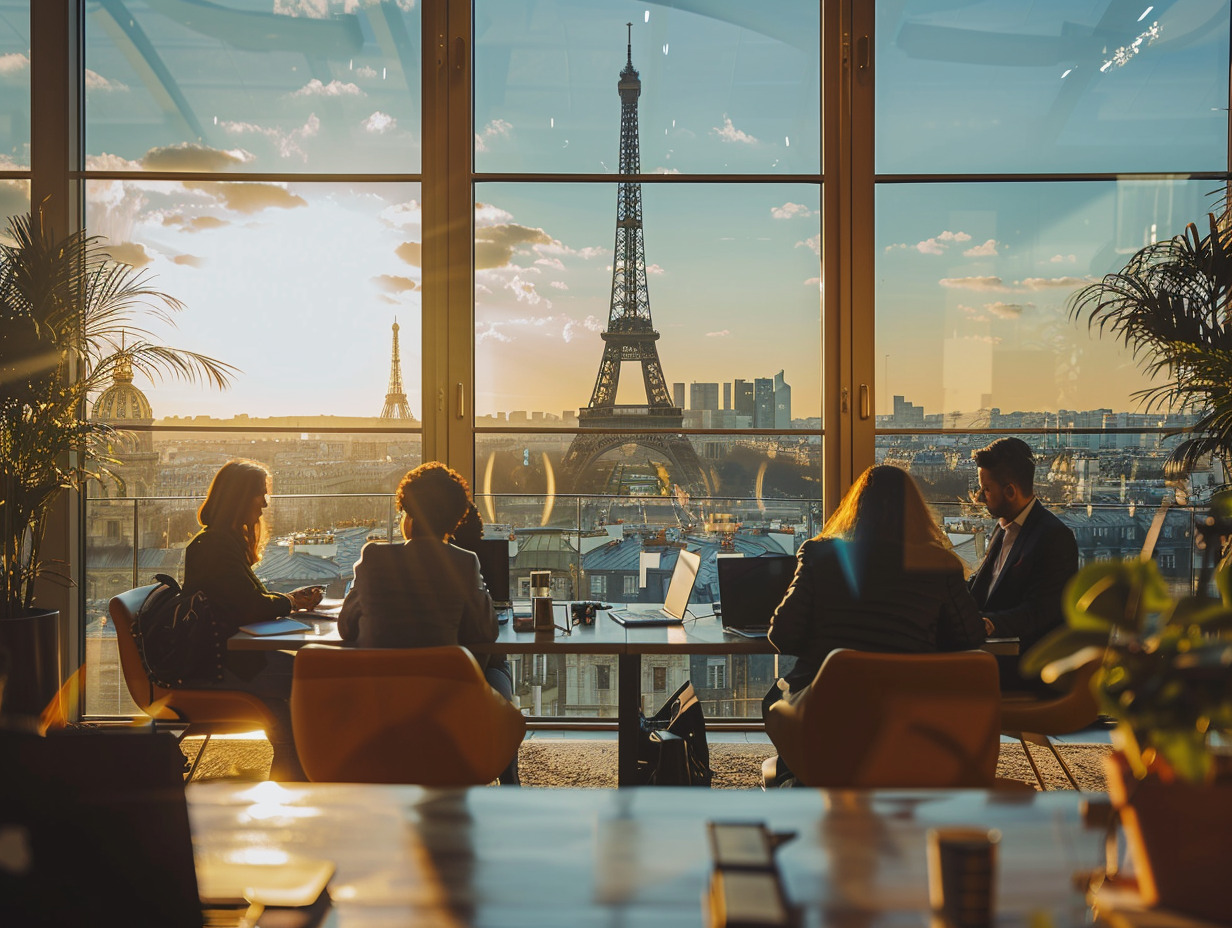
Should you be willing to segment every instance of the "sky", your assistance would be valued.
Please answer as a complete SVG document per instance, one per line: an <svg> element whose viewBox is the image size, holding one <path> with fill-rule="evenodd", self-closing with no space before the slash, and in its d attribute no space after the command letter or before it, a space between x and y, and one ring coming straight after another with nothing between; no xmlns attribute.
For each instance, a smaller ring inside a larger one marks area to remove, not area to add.
<svg viewBox="0 0 1232 928"><path fill-rule="evenodd" d="M476 184L476 411L575 410L588 400L598 367L609 306L617 185L568 183L568 173L614 173L618 162L620 102L616 86L631 21L633 63L641 74L640 137L644 173L759 174L763 183L644 185L644 223L651 309L668 383L786 375L796 417L820 414L820 185L776 182L774 176L820 171L819 4L802 0L636 3L595 0L477 0L475 7L475 163L477 172L562 173L558 183L486 182ZM1071 291L1122 265L1135 248L1202 218L1213 181L922 183L909 174L1217 171L1227 163L1228 8L1221 0L1037 0L883 0L877 4L875 277L878 413L899 393L932 412L975 411L988 400L1004 409L1129 407L1141 379L1125 352L1091 338L1066 316ZM229 184L93 180L87 186L88 227L188 306L167 341L230 361L243 371L226 394L180 384L143 385L157 414L372 415L380 411L389 374L390 325L399 321L404 379L415 414L421 413L419 11L413 0L380 6L360 0L226 0L213 15L177 22L177 6L129 1L125 7L159 52L171 81L157 87L104 9L94 7L87 25L87 169L395 175L399 182ZM17 167L28 154L19 102L28 83L28 47L0 4L0 124L0 148ZM641 402L640 372L625 368L621 401ZM23 190L0 184L0 198L20 202Z"/></svg>

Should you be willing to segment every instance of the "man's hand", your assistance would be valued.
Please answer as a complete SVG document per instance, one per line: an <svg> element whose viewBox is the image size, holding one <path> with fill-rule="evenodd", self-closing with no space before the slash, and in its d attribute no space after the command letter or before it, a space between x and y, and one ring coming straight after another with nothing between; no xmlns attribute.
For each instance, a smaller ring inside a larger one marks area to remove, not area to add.
<svg viewBox="0 0 1232 928"><path fill-rule="evenodd" d="M995 633L995 627L991 619L985 616L983 620L986 632L986 637L992 637Z"/></svg>

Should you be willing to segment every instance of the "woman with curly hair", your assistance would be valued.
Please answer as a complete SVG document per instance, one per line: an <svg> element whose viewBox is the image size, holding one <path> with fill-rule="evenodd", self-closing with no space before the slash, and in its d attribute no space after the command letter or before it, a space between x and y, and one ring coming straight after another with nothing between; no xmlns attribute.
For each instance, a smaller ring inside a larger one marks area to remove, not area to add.
<svg viewBox="0 0 1232 928"><path fill-rule="evenodd" d="M467 482L459 473L437 461L417 466L405 475L397 489L397 504L402 514L401 527L404 544L368 543L354 567L354 583L343 604L338 625L341 638L367 648L407 648L490 643L496 639L500 627L475 554L450 542L472 509ZM495 655L475 655L489 684L506 699L512 698L512 680L507 662ZM518 784L516 756L499 780L503 784Z"/></svg>

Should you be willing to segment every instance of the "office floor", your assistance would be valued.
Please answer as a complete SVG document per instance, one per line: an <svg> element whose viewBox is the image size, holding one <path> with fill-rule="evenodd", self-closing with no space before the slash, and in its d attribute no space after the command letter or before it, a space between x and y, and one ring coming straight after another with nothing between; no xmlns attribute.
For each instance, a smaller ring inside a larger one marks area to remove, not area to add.
<svg viewBox="0 0 1232 928"><path fill-rule="evenodd" d="M531 733L520 749L519 765L523 785L539 787L614 787L616 783L616 743L611 732L555 732L539 731ZM715 788L751 789L760 786L762 759L776 752L761 733L713 733L708 736ZM258 737L213 738L196 776L201 779L232 777L266 779L271 756L268 742ZM1103 791L1104 782L1100 759L1111 750L1105 738L1096 733L1080 742L1072 735L1060 744L1060 751L1084 790ZM1020 744L1003 739L997 775L1034 784L1034 779ZM1054 759L1044 748L1031 748L1050 790L1069 787ZM198 752L202 739L185 739L184 750L190 759Z"/></svg>

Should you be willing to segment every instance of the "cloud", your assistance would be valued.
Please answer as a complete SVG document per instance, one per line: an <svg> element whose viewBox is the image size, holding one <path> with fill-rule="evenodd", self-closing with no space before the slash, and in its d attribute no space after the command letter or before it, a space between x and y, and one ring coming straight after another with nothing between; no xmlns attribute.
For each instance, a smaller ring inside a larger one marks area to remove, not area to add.
<svg viewBox="0 0 1232 928"><path fill-rule="evenodd" d="M955 278L941 278L939 284L945 288L990 292L1008 292L1010 288L1005 285L1001 277L994 276L979 276L975 277Z"/></svg>
<svg viewBox="0 0 1232 928"><path fill-rule="evenodd" d="M657 167L648 173L670 175L674 174L681 174L680 170L675 168L661 167Z"/></svg>
<svg viewBox="0 0 1232 928"><path fill-rule="evenodd" d="M281 157L286 158L297 156L306 163L308 158L300 143L318 134L320 127L320 119L313 112L308 118L304 125L297 129L286 131L272 127L265 127L252 123L223 121L218 124L225 132L237 135L255 134L266 138L273 144Z"/></svg>
<svg viewBox="0 0 1232 928"><path fill-rule="evenodd" d="M142 244L129 242L119 242L117 243L104 243L103 248L115 261L130 265L135 268L139 268L149 264L152 259Z"/></svg>
<svg viewBox="0 0 1232 928"><path fill-rule="evenodd" d="M266 209L290 209L307 206L307 201L297 195L290 193L285 187L275 184L255 183L232 184L207 181L185 181L182 186L187 190L199 190L209 195L229 210L247 215L255 214Z"/></svg>
<svg viewBox="0 0 1232 928"><path fill-rule="evenodd" d="M816 211L802 204L788 201L783 206L777 207L772 207L770 211L773 219L789 219L798 216L807 216L814 215Z"/></svg>
<svg viewBox="0 0 1232 928"><path fill-rule="evenodd" d="M380 214L381 220L391 226L401 229L405 229L409 227L419 227L422 223L422 209L419 201L413 199L408 201L391 205L382 210Z"/></svg>
<svg viewBox="0 0 1232 928"><path fill-rule="evenodd" d="M367 96L363 90L355 84L332 79L327 85L318 79L313 77L306 85L288 95L292 98L298 98L321 97L326 98L359 97Z"/></svg>
<svg viewBox="0 0 1232 928"><path fill-rule="evenodd" d="M998 252L997 248L998 242L994 239L988 239L981 245L975 246L964 251L963 255L967 257L974 257L997 256Z"/></svg>
<svg viewBox="0 0 1232 928"><path fill-rule="evenodd" d="M821 277L813 277L805 280L804 283L805 286L815 286L819 287L821 283Z"/></svg>
<svg viewBox="0 0 1232 928"><path fill-rule="evenodd" d="M1020 318L1025 308L1023 304L1008 303L997 301L983 305L985 310L998 318L1007 319L1016 319Z"/></svg>
<svg viewBox="0 0 1232 928"><path fill-rule="evenodd" d="M204 266L207 263L205 258L188 254L182 254L171 257L172 264L197 268Z"/></svg>
<svg viewBox="0 0 1232 928"><path fill-rule="evenodd" d="M569 319L562 328L561 334L562 340L567 343L584 333L596 333L602 331L602 325L594 315L589 315L580 322Z"/></svg>
<svg viewBox="0 0 1232 928"><path fill-rule="evenodd" d="M376 134L383 134L396 128L397 124L397 120L392 116L380 111L376 111L360 123L365 131Z"/></svg>
<svg viewBox="0 0 1232 928"><path fill-rule="evenodd" d="M29 69L30 65L30 60L25 54L19 53L9 53L0 55L0 77L9 77L20 73Z"/></svg>
<svg viewBox="0 0 1232 928"><path fill-rule="evenodd" d="M1049 289L1071 289L1091 282L1083 278L1066 276L1057 278L1040 278L1036 277L1026 278L1019 282L1020 286L1030 291L1035 291Z"/></svg>
<svg viewBox="0 0 1232 928"><path fill-rule="evenodd" d="M819 234L812 236L805 240L796 242L795 247L807 247L816 255L820 256L821 235Z"/></svg>
<svg viewBox="0 0 1232 928"><path fill-rule="evenodd" d="M543 229L527 227L513 222L475 229L475 266L478 271L508 266L515 252L523 250L533 245L548 245L554 241Z"/></svg>
<svg viewBox="0 0 1232 928"><path fill-rule="evenodd" d="M87 68L85 72L85 86L87 91L104 92L128 92L130 87L119 81L112 81Z"/></svg>
<svg viewBox="0 0 1232 928"><path fill-rule="evenodd" d="M565 282L557 280L548 282L550 287L561 290L569 290L569 286Z"/></svg>
<svg viewBox="0 0 1232 928"><path fill-rule="evenodd" d="M422 247L420 242L404 242L395 249L395 255L409 265L416 267L422 267Z"/></svg>
<svg viewBox="0 0 1232 928"><path fill-rule="evenodd" d="M922 254L932 254L937 255L944 254L946 250L946 246L938 241L934 238L930 238L920 242L915 245L915 249Z"/></svg>
<svg viewBox="0 0 1232 928"><path fill-rule="evenodd" d="M419 285L415 281L405 277L395 275L383 274L371 278L378 288L388 293L402 293L418 289Z"/></svg>
<svg viewBox="0 0 1232 928"><path fill-rule="evenodd" d="M565 265L559 258L553 257L541 257L534 261L535 265L546 267L561 271L565 270Z"/></svg>
<svg viewBox="0 0 1232 928"><path fill-rule="evenodd" d="M726 337L731 335L730 330L724 328L723 330L713 331L705 333L705 337Z"/></svg>
<svg viewBox="0 0 1232 928"><path fill-rule="evenodd" d="M723 116L723 127L715 127L710 130L711 134L717 137L723 142L732 143L757 144L758 140L754 137L734 127L732 121L725 112Z"/></svg>
<svg viewBox="0 0 1232 928"><path fill-rule="evenodd" d="M218 229L232 225L229 221L210 215L197 216L190 219L180 214L168 214L163 217L162 224L166 226L180 226L186 232L193 233Z"/></svg>
<svg viewBox="0 0 1232 928"><path fill-rule="evenodd" d="M507 137L512 134L513 126L510 122L502 119L496 119L491 121L480 131L475 134L475 146L477 152L483 152L488 150L488 143L498 138Z"/></svg>
<svg viewBox="0 0 1232 928"><path fill-rule="evenodd" d="M24 212L30 208L28 187L24 182L12 179L0 180L0 216L10 216Z"/></svg>
<svg viewBox="0 0 1232 928"><path fill-rule="evenodd" d="M355 69L356 76L364 78L373 78L377 77L378 73L374 68L365 65Z"/></svg>
<svg viewBox="0 0 1232 928"><path fill-rule="evenodd" d="M319 19L333 19L339 14L354 14L362 4L356 0L274 0L272 13L279 16ZM397 0L392 5L402 12L409 13L415 10L417 0Z"/></svg>
<svg viewBox="0 0 1232 928"><path fill-rule="evenodd" d="M912 244L908 243L897 243L885 246L884 252L889 252L895 250L914 250L923 254L941 255L945 253L951 245L964 243L971 240L971 235L961 231L944 230L936 235Z"/></svg>
<svg viewBox="0 0 1232 928"><path fill-rule="evenodd" d="M1056 254L1049 259L1050 263L1069 263L1071 264L1076 263L1076 256L1073 254L1066 255Z"/></svg>
<svg viewBox="0 0 1232 928"><path fill-rule="evenodd" d="M659 264L651 264L646 266L645 270L648 275L662 275L666 273L664 269Z"/></svg>
<svg viewBox="0 0 1232 928"><path fill-rule="evenodd" d="M171 146L158 147L148 150L140 160L140 166L146 170L159 171L192 171L207 172L224 171L234 167L241 166L253 160L254 156L242 150L222 150L194 143L179 143Z"/></svg>
<svg viewBox="0 0 1232 928"><path fill-rule="evenodd" d="M996 345L1002 343L1002 338L998 336L971 334L962 336L962 340L985 343L992 345Z"/></svg>
<svg viewBox="0 0 1232 928"><path fill-rule="evenodd" d="M512 341L511 337L501 332L496 323L490 323L485 326L481 323L477 325L476 338L476 344L482 344L488 341L494 341L502 343L508 343Z"/></svg>
<svg viewBox="0 0 1232 928"><path fill-rule="evenodd" d="M534 306L542 305L546 308L551 308L551 301L540 294L536 288L534 281L524 279L516 274L505 284L505 288L514 294L518 302Z"/></svg>
<svg viewBox="0 0 1232 928"><path fill-rule="evenodd" d="M514 219L512 214L498 207L488 204L477 202L475 208L475 220L477 225L495 225L509 223Z"/></svg>

